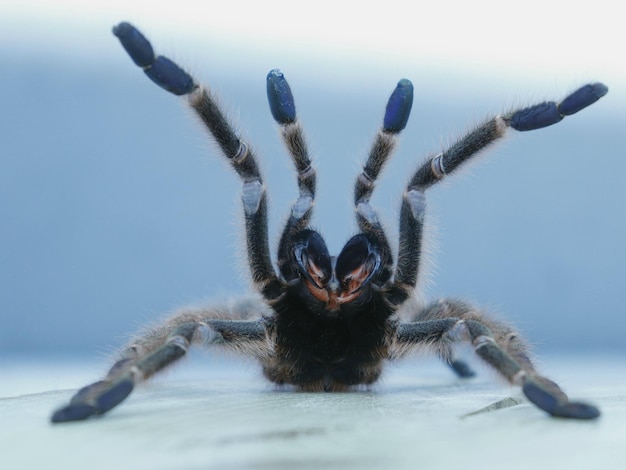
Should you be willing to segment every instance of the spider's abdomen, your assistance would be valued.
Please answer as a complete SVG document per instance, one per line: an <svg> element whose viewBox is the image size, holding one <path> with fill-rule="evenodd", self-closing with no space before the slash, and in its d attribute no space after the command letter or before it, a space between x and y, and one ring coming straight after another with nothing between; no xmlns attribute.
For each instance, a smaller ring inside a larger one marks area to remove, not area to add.
<svg viewBox="0 0 626 470"><path fill-rule="evenodd" d="M333 317L323 315L299 314L290 310L275 317L273 326L274 352L272 357L264 366L264 372L267 378L277 384L291 384L305 391L342 391L356 385L371 384L378 379L382 370L382 361L388 356L385 338L388 325L385 316L371 310L352 316L340 315Z"/></svg>

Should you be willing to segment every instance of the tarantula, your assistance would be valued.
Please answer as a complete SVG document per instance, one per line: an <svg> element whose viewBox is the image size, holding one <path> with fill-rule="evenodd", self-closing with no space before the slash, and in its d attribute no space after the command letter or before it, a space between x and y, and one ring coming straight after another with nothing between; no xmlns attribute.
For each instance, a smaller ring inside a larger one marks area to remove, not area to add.
<svg viewBox="0 0 626 470"><path fill-rule="evenodd" d="M289 384L303 391L341 391L378 381L384 361L398 359L417 347L428 346L461 377L473 376L472 368L455 356L455 343L469 340L477 355L511 383L519 385L530 402L554 417L593 419L601 414L594 405L571 401L557 384L536 372L522 339L508 326L490 319L464 301L444 299L419 308L411 301L418 279L421 258L426 190L506 133L507 128L527 131L549 126L597 101L609 90L601 83L586 84L559 102L544 102L493 117L483 122L441 153L429 157L412 175L401 200L399 248L396 259L370 199L376 181L409 118L414 92L410 80L401 79L389 98L382 125L354 188L354 209L360 233L350 238L338 256L331 256L321 235L309 226L315 199L316 179L288 83L279 69L268 72L267 91L270 108L296 169L299 193L280 237L275 266L270 256L265 186L253 151L241 140L210 93L170 59L155 55L150 42L131 24L123 22L112 29L133 61L159 86L176 95L186 95L191 107L199 116L242 181L247 255L254 287L261 296L256 303L236 306L231 313L225 308L187 309L136 338L125 348L104 379L80 389L67 405L52 414L52 423L79 420L105 413L123 401L136 385L184 356L191 344L218 345L255 357L261 364L265 377L277 385Z"/></svg>

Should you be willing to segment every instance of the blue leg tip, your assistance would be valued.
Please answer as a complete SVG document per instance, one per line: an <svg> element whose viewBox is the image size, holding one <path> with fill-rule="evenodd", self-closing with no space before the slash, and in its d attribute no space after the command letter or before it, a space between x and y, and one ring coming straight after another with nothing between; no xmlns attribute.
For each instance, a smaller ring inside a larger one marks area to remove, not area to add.
<svg viewBox="0 0 626 470"><path fill-rule="evenodd" d="M144 69L144 71L151 80L165 90L179 96L187 94L194 90L195 84L191 76L170 59L158 55L150 67Z"/></svg>
<svg viewBox="0 0 626 470"><path fill-rule="evenodd" d="M96 407L99 414L105 413L123 401L132 391L134 387L133 380L127 379L118 383L111 388L96 399Z"/></svg>
<svg viewBox="0 0 626 470"><path fill-rule="evenodd" d="M571 115L596 102L608 92L608 87L601 83L595 83L591 84L588 84L580 88L568 96L558 105L559 111L562 115Z"/></svg>
<svg viewBox="0 0 626 470"><path fill-rule="evenodd" d="M598 408L590 404L574 402L568 402L567 404L560 406L554 416L564 418L578 419L589 420L598 418L601 414Z"/></svg>
<svg viewBox="0 0 626 470"><path fill-rule="evenodd" d="M113 34L117 36L124 48L136 65L143 67L149 66L154 62L155 56L153 49L149 41L133 26L129 23L123 22L113 28Z"/></svg>
<svg viewBox="0 0 626 470"><path fill-rule="evenodd" d="M99 390L103 390L107 388L110 382L105 381L101 380L86 386L80 389L72 398L69 404L75 404L84 403L89 400L89 396L96 396Z"/></svg>
<svg viewBox="0 0 626 470"><path fill-rule="evenodd" d="M524 395L534 404L541 409L552 415L555 413L559 406L559 402L557 398L538 385L538 384L532 381L526 381L522 388Z"/></svg>
<svg viewBox="0 0 626 470"><path fill-rule="evenodd" d="M401 79L392 93L387 104L383 126L383 131L390 133L399 133L405 128L409 118L413 101L413 84L407 79Z"/></svg>
<svg viewBox="0 0 626 470"><path fill-rule="evenodd" d="M476 376L475 372L471 369L469 365L462 361L458 360L452 360L449 364L455 373L461 378L472 378Z"/></svg>
<svg viewBox="0 0 626 470"><path fill-rule="evenodd" d="M510 118L509 125L514 129L520 131L526 131L533 130L549 126L558 122L563 119L555 102L545 102L533 106L516 111Z"/></svg>
<svg viewBox="0 0 626 470"><path fill-rule="evenodd" d="M600 416L600 412L598 408L589 404L573 402L563 402L558 400L557 397L547 391L533 381L527 381L523 386L523 392L532 403L552 416L561 418L580 419L587 420L596 418Z"/></svg>
<svg viewBox="0 0 626 470"><path fill-rule="evenodd" d="M88 404L71 404L58 410L52 415L51 420L52 423L57 423L84 420L98 413L96 407Z"/></svg>
<svg viewBox="0 0 626 470"><path fill-rule="evenodd" d="M289 85L281 71L277 69L272 69L267 76L267 95L270 108L273 118L280 124L288 124L294 122L296 118L295 102Z"/></svg>

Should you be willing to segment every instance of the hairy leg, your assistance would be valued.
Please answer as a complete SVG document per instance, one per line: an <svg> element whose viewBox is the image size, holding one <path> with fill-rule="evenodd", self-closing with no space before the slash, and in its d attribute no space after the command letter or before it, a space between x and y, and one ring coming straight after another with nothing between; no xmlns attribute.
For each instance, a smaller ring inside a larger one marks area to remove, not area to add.
<svg viewBox="0 0 626 470"><path fill-rule="evenodd" d="M223 347L242 352L262 360L269 354L266 341L265 322L256 315L256 319L240 320L230 320L226 310L209 309L182 311L160 325L151 328L135 338L120 354L118 358L104 378L79 390L72 398L69 404L57 410L50 419L54 423L87 419L91 416L104 414L119 404L130 395L135 386L182 358L193 343L208 346L218 343ZM243 309L235 313L237 317L248 317Z"/></svg>
<svg viewBox="0 0 626 470"><path fill-rule="evenodd" d="M365 164L355 183L354 192L354 202L357 221L360 230L368 236L376 240L381 247L381 257L388 274L382 278L387 280L391 275L391 267L393 263L393 258L388 240L377 213L369 202L377 180L384 166L390 157L397 143L398 135L406 126L413 103L413 85L408 79L402 79L397 84L388 101L382 127L375 139Z"/></svg>
<svg viewBox="0 0 626 470"><path fill-rule="evenodd" d="M187 96L189 104L204 124L243 183L242 199L244 212L248 258L253 281L257 290L270 300L283 293L271 260L268 238L267 203L265 185L252 149L240 138L207 87L200 85L183 69L166 57L155 54L149 41L131 24L124 22L116 26L113 31L135 64L142 68L146 75L159 86L169 92L179 96Z"/></svg>
<svg viewBox="0 0 626 470"><path fill-rule="evenodd" d="M507 325L488 319L478 311L466 303L453 300L443 300L428 306L416 315L415 322L399 324L394 349L396 355L401 355L418 346L425 345L435 348L439 356L447 362L454 364L453 351L454 343L463 340L469 341L480 358L492 367L510 383L520 385L527 398L538 407L553 416L580 419L592 419L598 417L600 413L595 406L578 402L572 402L556 383L537 372L529 357L527 348L517 334Z"/></svg>
<svg viewBox="0 0 626 470"><path fill-rule="evenodd" d="M504 136L508 128L520 131L534 130L554 124L594 103L608 92L608 88L599 82L583 86L559 102L545 102L512 111L487 120L473 129L448 148L436 155L430 157L419 167L410 180L403 197L400 218L400 235L398 259L396 267L394 290L390 291L391 300L397 303L410 296L417 283L422 247L422 237L425 209L426 211L425 191L474 157L491 144Z"/></svg>
<svg viewBox="0 0 626 470"><path fill-rule="evenodd" d="M271 112L275 120L281 127L281 135L294 164L297 174L299 197L293 205L288 219L283 229L279 243L277 257L279 270L288 282L296 275L290 271L289 248L292 244L295 235L308 228L313 211L316 187L316 172L311 163L303 132L297 118L294 99L289 84L280 70L274 69L267 74L267 94Z"/></svg>

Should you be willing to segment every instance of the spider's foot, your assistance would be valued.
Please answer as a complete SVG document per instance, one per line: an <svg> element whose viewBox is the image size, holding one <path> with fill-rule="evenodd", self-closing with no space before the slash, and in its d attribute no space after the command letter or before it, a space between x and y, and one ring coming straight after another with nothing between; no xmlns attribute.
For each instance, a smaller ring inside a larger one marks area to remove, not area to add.
<svg viewBox="0 0 626 470"><path fill-rule="evenodd" d="M149 41L132 24L125 22L123 22L112 28L113 34L117 36L124 48L136 65L143 68L151 66L156 58L152 47Z"/></svg>
<svg viewBox="0 0 626 470"><path fill-rule="evenodd" d="M84 420L99 413L95 406L86 404L78 404L70 404L54 412L51 418L51 423L58 423L76 421Z"/></svg>
<svg viewBox="0 0 626 470"><path fill-rule="evenodd" d="M557 408L553 416L557 417L577 419L594 419L600 417L600 410L596 406L585 403L577 402L569 402Z"/></svg>
<svg viewBox="0 0 626 470"><path fill-rule="evenodd" d="M600 82L585 85L572 93L559 103L553 102L545 102L515 111L511 115L506 118L509 126L518 131L526 131L533 130L549 126L560 121L565 117L573 114L596 102L608 92L608 87Z"/></svg>
<svg viewBox="0 0 626 470"><path fill-rule="evenodd" d="M123 401L132 391L134 387L134 382L130 379L126 379L119 382L102 394L96 399L96 405L100 414L105 413Z"/></svg>
<svg viewBox="0 0 626 470"><path fill-rule="evenodd" d="M190 75L180 67L168 58L161 56L155 56L153 49L149 41L132 25L126 22L122 22L113 28L113 34L118 37L122 45L135 64L142 68L147 76L155 83L164 89L176 95L184 95L193 91L197 87Z"/></svg>
<svg viewBox="0 0 626 470"><path fill-rule="evenodd" d="M608 92L608 87L602 83L598 82L596 83L588 84L580 88L566 97L558 106L559 112L564 116L570 115L575 113L596 102Z"/></svg>
<svg viewBox="0 0 626 470"><path fill-rule="evenodd" d="M476 376L475 372L472 370L468 364L460 360L454 360L450 362L449 361L449 365L452 369L457 375L458 377L463 378L472 378Z"/></svg>
<svg viewBox="0 0 626 470"><path fill-rule="evenodd" d="M69 404L53 413L51 420L54 423L84 420L92 416L103 414L113 408L124 400L132 391L134 387L134 382L130 379L125 379L113 384L105 381L100 381L83 388L73 397Z"/></svg>
<svg viewBox="0 0 626 470"><path fill-rule="evenodd" d="M272 115L276 122L283 125L293 123L296 119L295 102L289 85L282 72L278 69L272 69L267 76L267 95L270 108Z"/></svg>
<svg viewBox="0 0 626 470"><path fill-rule="evenodd" d="M383 130L389 133L396 134L400 132L405 128L409 118L412 107L413 99L413 86L410 80L406 79L401 79L392 93L388 101L384 118L383 126Z"/></svg>
<svg viewBox="0 0 626 470"><path fill-rule="evenodd" d="M527 380L523 385L523 392L530 401L543 410L555 417L578 419L594 419L600 416L600 412L598 408L592 405L578 402L572 402L568 401L564 402L532 380Z"/></svg>

